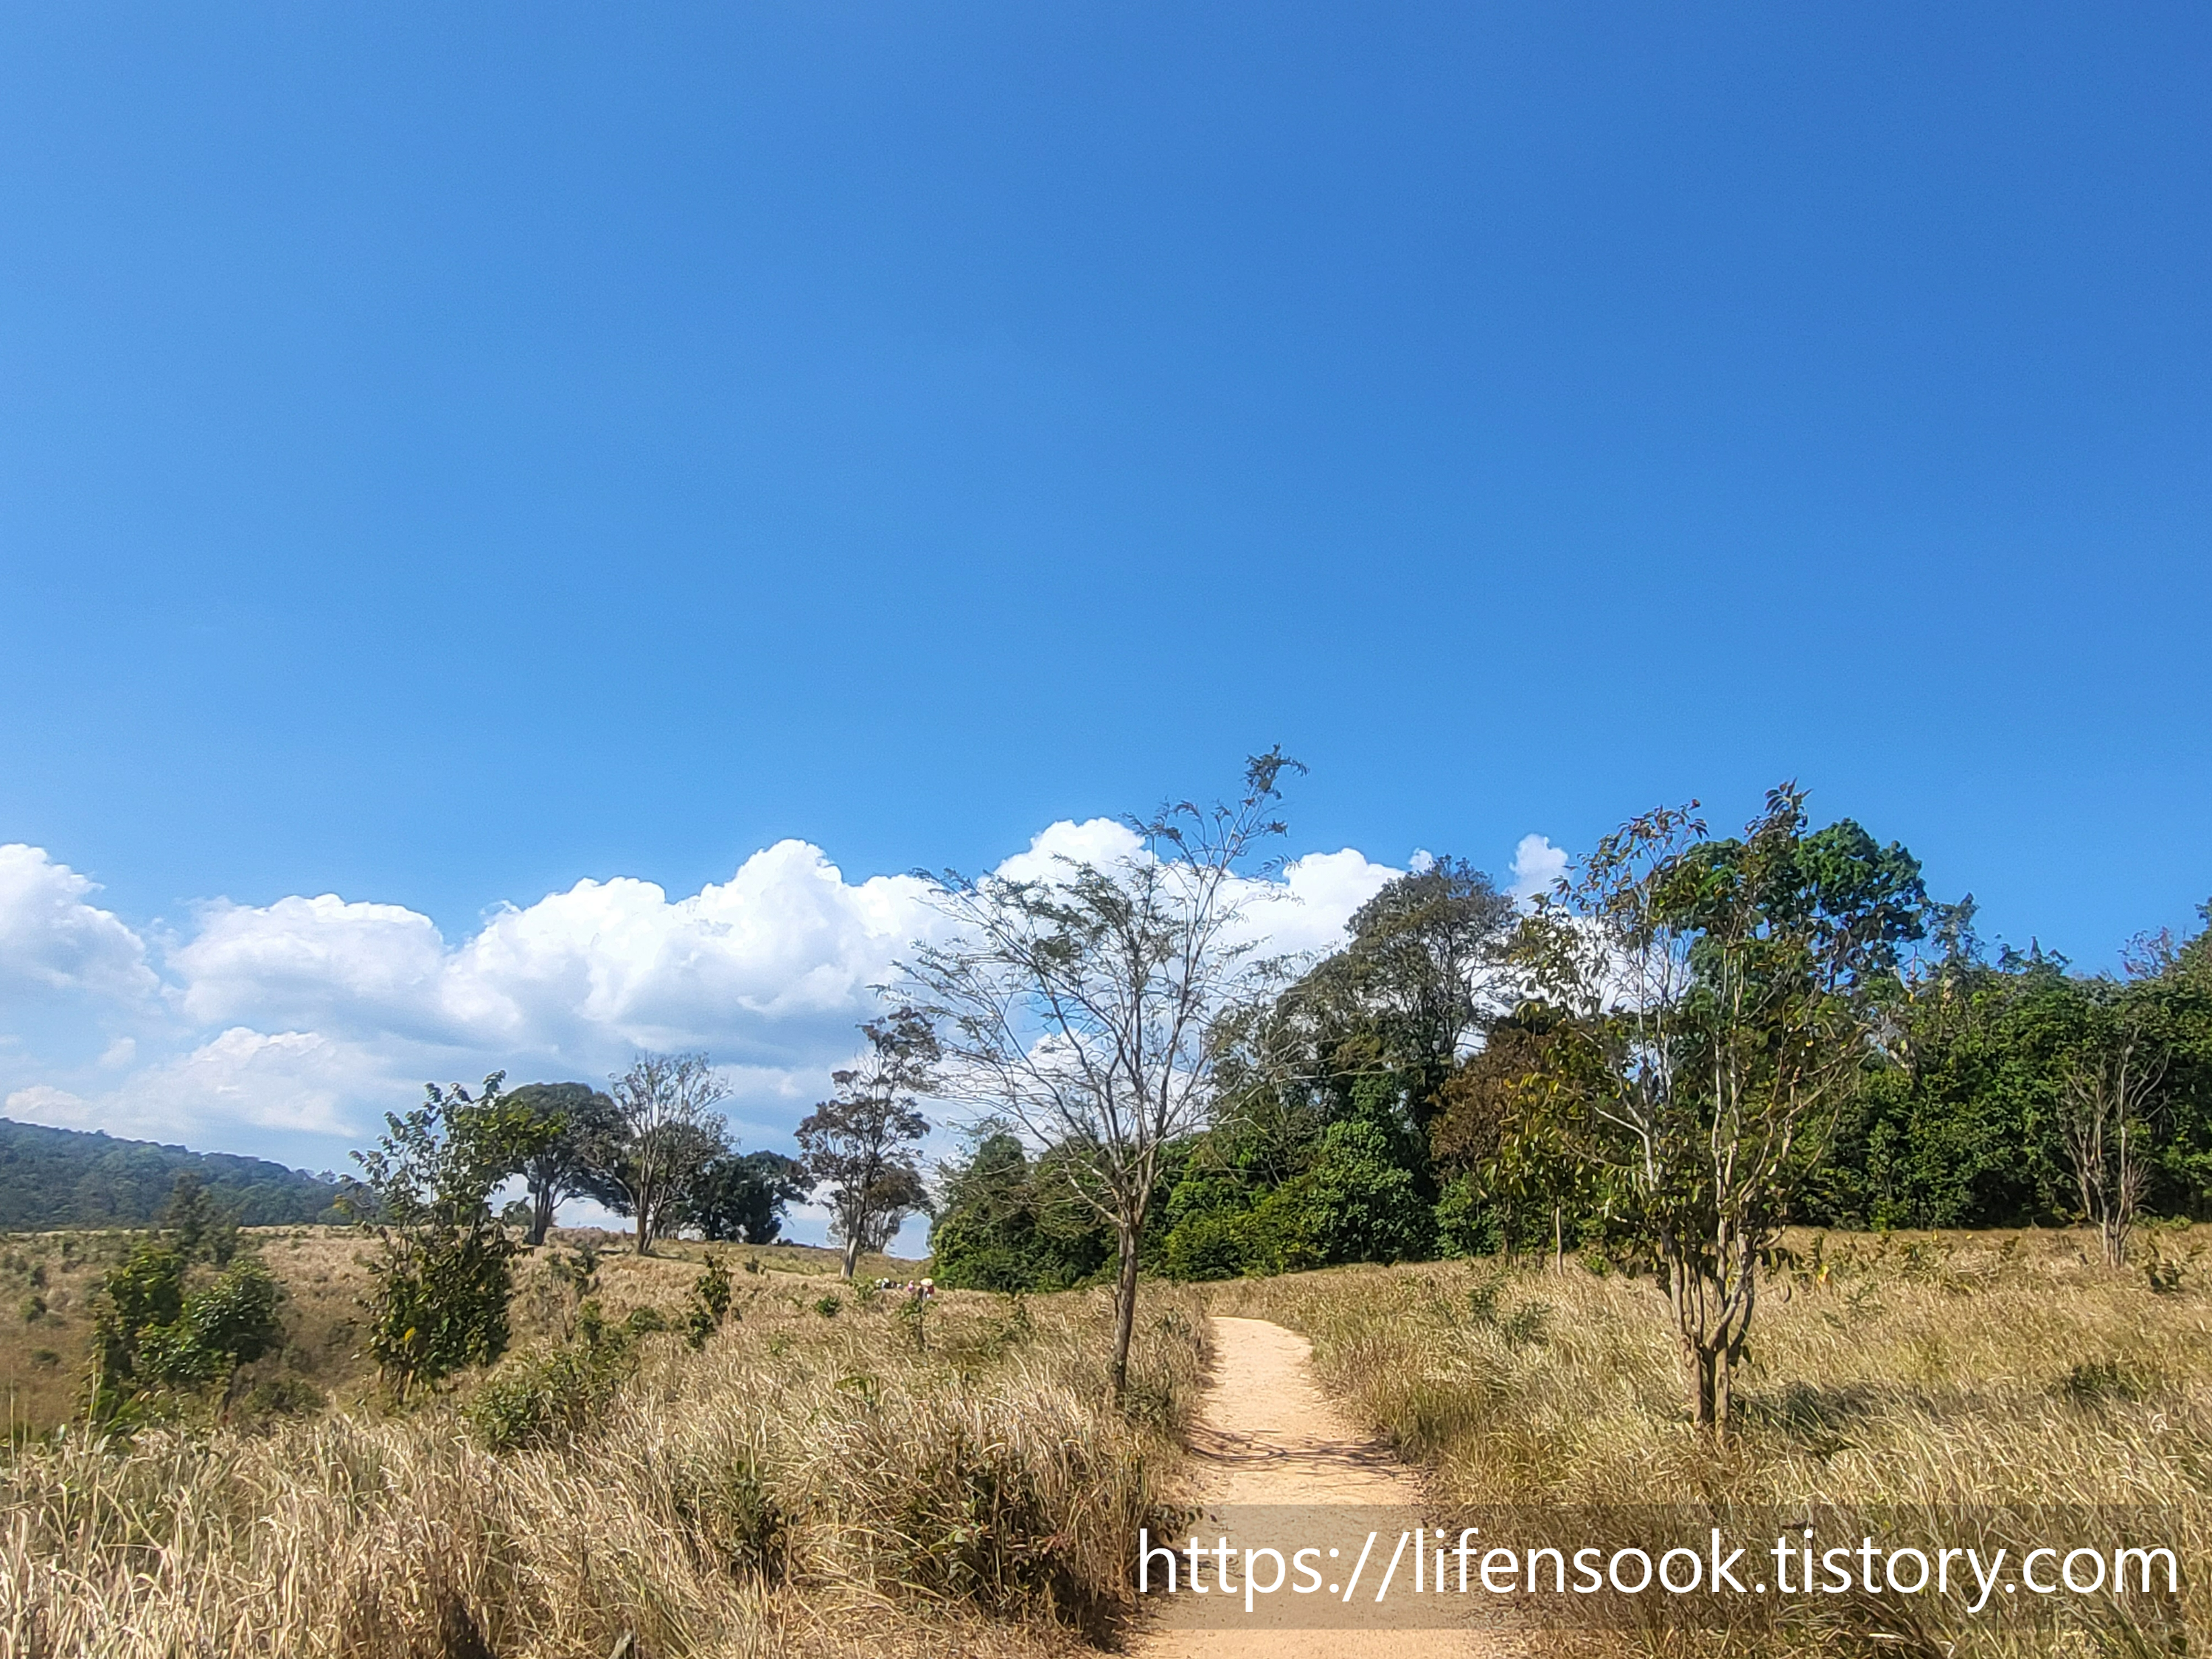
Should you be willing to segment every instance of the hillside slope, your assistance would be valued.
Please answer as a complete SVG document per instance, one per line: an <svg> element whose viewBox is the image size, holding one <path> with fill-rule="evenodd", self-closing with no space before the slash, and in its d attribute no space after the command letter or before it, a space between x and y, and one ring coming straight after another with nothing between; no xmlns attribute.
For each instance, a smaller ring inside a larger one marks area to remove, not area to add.
<svg viewBox="0 0 2212 1659"><path fill-rule="evenodd" d="M262 1159L221 1153L196 1153L182 1147L111 1137L103 1133L60 1129L0 1119L0 1231L145 1225L157 1218L180 1172L196 1172L216 1201L246 1225L291 1224L336 1219L331 1210L337 1191L335 1182Z"/></svg>

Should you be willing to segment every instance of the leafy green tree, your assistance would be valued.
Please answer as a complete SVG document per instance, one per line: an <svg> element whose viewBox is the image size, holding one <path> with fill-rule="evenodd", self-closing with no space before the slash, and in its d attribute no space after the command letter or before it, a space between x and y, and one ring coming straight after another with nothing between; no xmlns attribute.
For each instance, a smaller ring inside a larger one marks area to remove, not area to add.
<svg viewBox="0 0 2212 1659"><path fill-rule="evenodd" d="M619 1113L611 1097L585 1084L569 1083L526 1085L507 1092L502 1098L514 1114L518 1170L526 1186L530 1207L526 1242L532 1248L543 1245L562 1200L591 1194L590 1158L592 1147L611 1142L617 1135Z"/></svg>
<svg viewBox="0 0 2212 1659"><path fill-rule="evenodd" d="M1934 951L1904 965L1885 992L1875 1054L1839 1115L1835 1146L1804 1199L1803 1218L1834 1225L1954 1227L2064 1224L2082 1216L2085 1202L2068 1125L2079 1121L2074 1091L2132 1047L2137 1079L2146 1064L2162 1074L2156 1100L2142 1103L2126 1133L2131 1165L2141 1153L2141 1208L2149 1213L2197 1216L2205 1212L2204 1154L2212 1137L2212 1067L2202 1058L2212 1042L2212 1006L2203 936L2177 945L2168 938L2136 942L2124 978L2075 974L2063 958L2036 949L1984 960L1972 931L1972 902L1937 911Z"/></svg>
<svg viewBox="0 0 2212 1659"><path fill-rule="evenodd" d="M633 1248L638 1255L649 1255L658 1235L680 1224L701 1175L730 1151L726 1120L714 1108L728 1092L705 1053L671 1054L648 1053L639 1055L629 1070L612 1080L615 1116L586 1140L580 1178L592 1197L634 1222Z"/></svg>
<svg viewBox="0 0 2212 1659"><path fill-rule="evenodd" d="M1444 856L1390 883L1352 916L1347 945L1316 966L1281 999L1282 1018L1307 1032L1309 1075L1317 1083L1334 1085L1348 1102L1352 1084L1381 1073L1389 1082L1361 1115L1380 1120L1385 1111L1401 1115L1419 1137L1437 1108L1437 1091L1487 1024L1484 993L1503 964L1516 920L1514 906L1486 873L1463 860Z"/></svg>
<svg viewBox="0 0 2212 1659"><path fill-rule="evenodd" d="M1265 1008L1246 1012L1221 1066L1221 1107L1199 1161L1241 1184L1248 1203L1310 1168L1330 1123L1354 1118L1373 1123L1390 1139L1393 1158L1412 1172L1425 1195L1433 1195L1426 1126L1442 1105L1440 1090L1480 1038L1512 930L1514 907L1483 872L1462 860L1444 857L1389 884L1352 917L1345 945L1315 965Z"/></svg>
<svg viewBox="0 0 2212 1659"><path fill-rule="evenodd" d="M1577 1051L1561 1038L1556 1015L1537 1005L1493 1021L1482 1049L1460 1063L1440 1087L1429 1127L1431 1160L1446 1188L1439 1202L1439 1226L1455 1248L1470 1252L1492 1244L1508 1257L1547 1215L1555 1251L1568 1221L1580 1221L1590 1164L1576 1154L1553 1097L1573 1082Z"/></svg>
<svg viewBox="0 0 2212 1659"><path fill-rule="evenodd" d="M1255 1212L1263 1217L1270 1202L1279 1197L1296 1207L1298 1241L1315 1265L1421 1259L1434 1252L1433 1216L1412 1171L1395 1158L1390 1139L1373 1122L1354 1120L1334 1123L1325 1132L1320 1157L1307 1174L1263 1200Z"/></svg>
<svg viewBox="0 0 2212 1659"><path fill-rule="evenodd" d="M138 1242L125 1261L104 1275L95 1303L91 1409L95 1420L113 1424L160 1413L214 1389L220 1393L219 1410L228 1404L229 1385L240 1370L273 1350L282 1340L278 1286L256 1256L240 1253L237 1229L210 1199L195 1170L179 1172L161 1231Z"/></svg>
<svg viewBox="0 0 2212 1659"><path fill-rule="evenodd" d="M426 1085L426 1102L406 1115L390 1114L377 1147L355 1154L366 1190L364 1227L376 1241L368 1346L388 1387L403 1401L416 1389L469 1365L489 1364L507 1346L513 1257L519 1249L491 1211L492 1193L512 1174L538 1126L528 1109L511 1109L501 1097L502 1074L494 1073L473 1097L462 1085Z"/></svg>
<svg viewBox="0 0 2212 1659"><path fill-rule="evenodd" d="M1525 961L1595 1089L1560 1092L1580 1107L1567 1131L1639 1228L1663 1277L1675 1324L1688 1408L1698 1426L1724 1431L1755 1309L1759 1267L1872 1049L1883 984L1893 981L1903 946L1924 936L1930 910L1916 861L1899 846L1881 847L1849 819L1808 834L1801 790L1783 785L1739 840L1711 841L1692 810L1652 811L1604 839L1576 879L1540 905L1523 928Z"/></svg>
<svg viewBox="0 0 2212 1659"><path fill-rule="evenodd" d="M842 1244L842 1277L853 1279L861 1253L885 1249L908 1216L928 1206L929 1200L915 1150L929 1128L917 1099L930 1088L941 1052L929 1018L914 1007L904 1007L860 1027L870 1049L862 1065L832 1073L836 1092L801 1121L795 1133L806 1178L831 1211L830 1237Z"/></svg>
<svg viewBox="0 0 2212 1659"><path fill-rule="evenodd" d="M772 1152L758 1151L748 1153L726 1152L708 1163L690 1186L678 1220L680 1225L696 1230L702 1238L711 1242L739 1241L757 1245L773 1243L780 1234L785 1208L805 1197L810 1188L804 1165L795 1159Z"/></svg>
<svg viewBox="0 0 2212 1659"><path fill-rule="evenodd" d="M944 1287L1006 1292L1063 1290L1093 1279L1114 1258L1114 1236L1092 1207L1074 1195L1066 1154L1030 1160L1018 1137L1001 1129L980 1135L969 1158L949 1170L930 1237L933 1276Z"/></svg>

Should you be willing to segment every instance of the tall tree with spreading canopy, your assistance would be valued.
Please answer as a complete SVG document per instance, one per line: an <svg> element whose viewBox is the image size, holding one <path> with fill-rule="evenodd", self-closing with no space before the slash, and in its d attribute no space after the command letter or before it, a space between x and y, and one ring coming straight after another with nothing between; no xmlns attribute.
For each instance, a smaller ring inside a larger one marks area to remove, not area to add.
<svg viewBox="0 0 2212 1659"><path fill-rule="evenodd" d="M917 1100L930 1090L940 1049L927 1015L906 1006L861 1027L870 1048L861 1065L832 1073L836 1092L800 1122L796 1133L806 1177L820 1190L831 1213L831 1235L842 1244L842 1276L854 1278L860 1255L885 1248L908 1215L927 1206L927 1194L915 1150L929 1128Z"/></svg>
<svg viewBox="0 0 2212 1659"><path fill-rule="evenodd" d="M702 1173L729 1151L726 1120L713 1109L728 1092L704 1053L669 1054L645 1053L611 1082L614 1116L586 1146L582 1164L592 1194L617 1212L633 1218L635 1253L648 1255L659 1234L678 1221Z"/></svg>
<svg viewBox="0 0 2212 1659"><path fill-rule="evenodd" d="M986 1116L1011 1120L1036 1147L1059 1150L1075 1191L1113 1226L1120 1260L1110 1385L1117 1400L1126 1390L1142 1243L1164 1146L1205 1123L1215 1103L1215 1070L1238 1022L1224 1018L1256 991L1256 944L1240 926L1246 912L1243 871L1256 849L1287 832L1275 811L1283 774L1303 769L1276 749L1248 762L1242 795L1206 809L1185 800L1128 822L1139 841L1134 852L1102 863L1062 856L1042 878L945 876L935 883L934 901L953 926L949 943L922 947L908 974L939 1030L946 1061L945 1088Z"/></svg>
<svg viewBox="0 0 2212 1659"><path fill-rule="evenodd" d="M1560 1099L1583 1103L1573 1132L1583 1153L1605 1169L1610 1191L1631 1211L1666 1281L1692 1417L1699 1426L1723 1433L1730 1416L1732 1376L1746 1349L1756 1304L1759 1254L1771 1246L1800 1181L1820 1152L1831 1115L1870 1056L1881 984L1894 974L1901 945L1923 936L1930 910L1916 861L1899 846L1881 847L1850 820L1808 835L1802 790L1788 783L1774 790L1741 840L1711 841L1691 807L1654 811L1602 840L1576 879L1565 880L1525 923L1525 957L1538 992L1564 1015L1559 1034L1583 1048L1582 1080Z"/></svg>
<svg viewBox="0 0 2212 1659"><path fill-rule="evenodd" d="M617 1109L611 1097L583 1083L530 1084L509 1091L504 1097L510 1109L521 1115L527 1127L529 1145L522 1150L519 1171L526 1184L532 1213L526 1243L533 1248L543 1244L563 1200L591 1194L593 1185L588 1167L591 1147L611 1139L618 1125Z"/></svg>
<svg viewBox="0 0 2212 1659"><path fill-rule="evenodd" d="M729 1151L712 1160L693 1182L680 1218L681 1225L695 1229L708 1242L740 1241L759 1246L775 1242L781 1232L784 1211L792 1203L803 1200L810 1190L803 1165L796 1159L768 1150L745 1152Z"/></svg>
<svg viewBox="0 0 2212 1659"><path fill-rule="evenodd" d="M1280 998L1275 1019L1303 1036L1303 1071L1314 1085L1343 1088L1364 1072L1388 1077L1395 1109L1415 1134L1425 1136L1444 1081L1468 1054L1491 1012L1484 995L1502 970L1516 918L1513 903L1485 873L1464 860L1443 856L1392 881L1351 917L1345 946L1320 963Z"/></svg>

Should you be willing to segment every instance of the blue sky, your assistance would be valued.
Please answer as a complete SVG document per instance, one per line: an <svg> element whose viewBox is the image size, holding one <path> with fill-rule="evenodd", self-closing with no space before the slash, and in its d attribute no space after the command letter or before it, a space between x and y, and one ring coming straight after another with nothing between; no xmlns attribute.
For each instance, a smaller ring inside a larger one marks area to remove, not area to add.
<svg viewBox="0 0 2212 1659"><path fill-rule="evenodd" d="M1697 794L1732 820L1783 776L1921 854L1939 891L1980 896L1986 933L2104 965L2136 928L2186 925L2212 887L2206 730L2212 370L2212 18L2193 7L1004 5L0 8L0 842L43 849L27 884L117 921L153 977L89 1003L22 975L0 1027L0 1091L62 1091L82 1121L125 1122L118 1079L228 1031L307 1032L312 1012L266 990L202 994L212 901L262 914L321 895L426 919L457 952L494 907L629 877L681 899L789 838L821 849L848 887L915 866L994 865L1047 829L1228 782L1242 754L1279 740L1314 768L1291 801L1296 847L1397 866L1425 847L1504 869L1528 833L1573 851L1641 807ZM196 1134L307 1158L327 1141L175 1107ZM169 1024L118 1060L124 995L167 998Z"/></svg>

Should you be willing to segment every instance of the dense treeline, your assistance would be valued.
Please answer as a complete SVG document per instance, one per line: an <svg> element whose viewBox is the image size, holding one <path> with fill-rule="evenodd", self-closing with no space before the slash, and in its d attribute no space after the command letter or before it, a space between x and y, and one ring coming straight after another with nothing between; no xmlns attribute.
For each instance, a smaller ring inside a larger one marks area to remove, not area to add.
<svg viewBox="0 0 2212 1659"><path fill-rule="evenodd" d="M149 1225L172 1199L179 1176L187 1175L240 1224L250 1226L331 1222L340 1218L333 1207L341 1190L334 1176L308 1175L258 1158L190 1152L182 1147L0 1120L0 1231Z"/></svg>
<svg viewBox="0 0 2212 1659"><path fill-rule="evenodd" d="M1446 858L1395 881L1353 917L1345 945L1245 1018L1223 1073L1214 1121L1165 1150L1147 1223L1146 1258L1172 1278L1212 1279L1350 1262L1583 1248L1593 1261L1633 1257L1638 1242L1615 1224L1614 1188L1562 1128L1589 1045L1560 1040L1565 1013L1534 992L1527 967L1528 920L1480 871ZM1790 1146L1789 1221L1847 1228L2051 1226L2098 1219L2113 1194L2083 1186L2084 1158L2101 1158L2141 1215L2202 1218L2212 1212L2212 931L2136 940L2119 974L2081 974L2053 953L1986 951L1972 933L1973 905L1928 902L1911 854L1845 821L1793 843L1831 890L1884 895L1889 934L1867 998L1872 1028L1834 1104ZM994 1290L1046 1289L1110 1278L1117 1258L1112 1231L1082 1196L1080 1156L986 1133L945 1174L933 1243L942 1283ZM2084 1105L2101 1079L2128 1091L2106 1115L2121 1152L2087 1140Z"/></svg>

